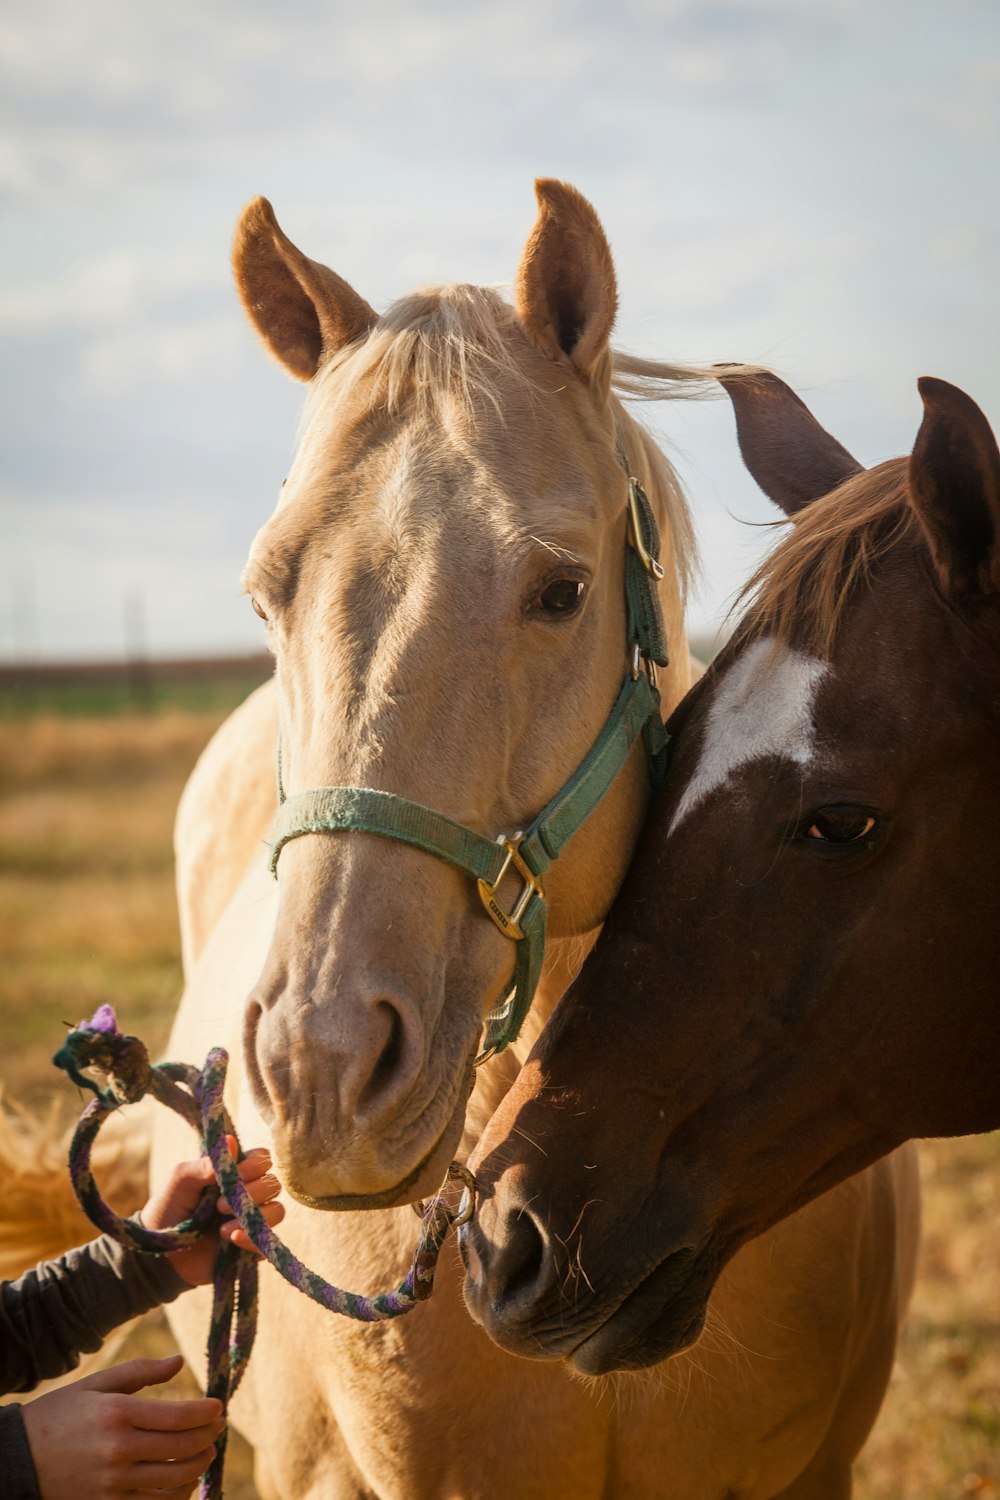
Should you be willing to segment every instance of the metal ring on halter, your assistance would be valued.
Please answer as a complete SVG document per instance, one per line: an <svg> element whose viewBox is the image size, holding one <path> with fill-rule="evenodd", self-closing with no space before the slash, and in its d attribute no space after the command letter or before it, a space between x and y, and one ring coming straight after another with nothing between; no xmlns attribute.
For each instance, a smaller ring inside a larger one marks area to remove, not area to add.
<svg viewBox="0 0 1000 1500"><path fill-rule="evenodd" d="M452 1180L462 1181L464 1188L463 1196L466 1200L465 1205L450 1221L452 1228L458 1228L469 1222L474 1215L477 1205L478 1185L474 1176L468 1168L454 1160L448 1168L447 1177ZM418 1217L423 1218L427 1211L427 1203L421 1200L410 1205Z"/></svg>
<svg viewBox="0 0 1000 1500"><path fill-rule="evenodd" d="M638 642L634 642L632 650L632 656L630 666L630 674L633 681L638 680L643 665L651 688L656 689L657 683L656 663L649 657L644 655Z"/></svg>

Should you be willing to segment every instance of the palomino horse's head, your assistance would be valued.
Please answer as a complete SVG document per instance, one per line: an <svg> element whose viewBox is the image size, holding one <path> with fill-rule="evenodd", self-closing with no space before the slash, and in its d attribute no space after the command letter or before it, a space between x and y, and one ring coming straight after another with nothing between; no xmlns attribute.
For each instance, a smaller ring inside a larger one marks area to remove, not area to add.
<svg viewBox="0 0 1000 1500"><path fill-rule="evenodd" d="M757 576L750 611L732 643L671 719L676 746L671 772L593 957L551 1021L471 1161L486 1195L465 1235L471 1308L496 1340L518 1353L569 1358L585 1372L646 1365L686 1346L699 1334L717 1272L745 1241L909 1137L982 1130L1000 1125L1000 1006L997 1001L996 850L1000 824L1000 457L985 418L967 396L938 380L921 382L926 411L913 456L864 472L813 420L791 391L773 378L726 382L737 408L741 446L751 472L797 523Z"/></svg>
<svg viewBox="0 0 1000 1500"><path fill-rule="evenodd" d="M612 394L609 340L617 300L610 252L594 211L573 189L539 183L539 216L518 270L513 308L491 290L457 285L414 294L379 317L344 281L291 245L263 199L246 209L235 242L236 273L246 309L270 348L294 375L311 381L303 438L276 511L254 543L244 579L276 654L281 728L281 780L290 801L316 788L373 789L431 809L490 841L525 828L592 748L629 670L624 584L627 482L617 443L649 492L664 535L662 601L669 636L681 643L678 537L686 536L683 504L668 468ZM280 905L269 958L248 1004L245 1037L248 1074L259 1107L271 1125L287 1183L303 1199L345 1208L406 1201L440 1182L461 1130L483 1018L510 987L514 945L493 925L469 875L423 848L354 827L293 838L279 850ZM600 922L623 875L646 801L649 776L637 743L612 789L544 880L550 935L583 934ZM664 677L666 701L677 701L687 664L679 661ZM509 910L520 890L512 871L497 899Z"/></svg>

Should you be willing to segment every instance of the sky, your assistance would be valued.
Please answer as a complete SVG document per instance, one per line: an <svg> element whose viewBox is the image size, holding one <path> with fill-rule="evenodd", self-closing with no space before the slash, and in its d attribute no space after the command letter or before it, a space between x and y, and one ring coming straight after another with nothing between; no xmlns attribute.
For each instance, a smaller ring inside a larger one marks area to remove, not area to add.
<svg viewBox="0 0 1000 1500"><path fill-rule="evenodd" d="M1000 7L992 0L559 0L285 0L174 0L166 7L121 0L6 0L0 29L0 662L259 650L263 631L238 583L251 538L272 509L292 450L302 389L266 356L244 320L229 278L229 243L241 205L264 192L293 240L380 308L416 286L447 281L510 282L534 216L534 177L570 180L592 200L607 230L619 274L618 346L655 359L767 362L798 388L822 421L866 465L909 450L921 419L916 377L932 373L964 387L1000 427ZM704 576L690 613L694 632L712 633L771 533L772 509L741 468L728 402L643 407L685 480L700 537Z"/></svg>

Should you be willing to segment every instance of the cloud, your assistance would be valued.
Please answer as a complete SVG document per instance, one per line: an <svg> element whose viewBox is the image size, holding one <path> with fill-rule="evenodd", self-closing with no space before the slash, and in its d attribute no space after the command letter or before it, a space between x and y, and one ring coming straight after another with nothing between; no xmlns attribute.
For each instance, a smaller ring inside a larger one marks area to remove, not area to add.
<svg viewBox="0 0 1000 1500"><path fill-rule="evenodd" d="M626 0L506 0L490 7L459 0L295 0L219 0L148 7L121 0L36 0L0 16L0 216L6 255L0 282L0 454L19 566L46 580L47 649L85 649L84 640L112 642L120 625L118 595L135 575L156 582L158 640L222 642L233 628L220 601L285 470L300 392L258 349L233 296L226 257L238 205L263 189L295 242L348 277L377 307L427 281L509 279L532 219L531 177L548 172L577 181L603 215L620 269L622 344L656 357L767 359L808 387L821 417L867 461L904 450L915 432L915 375L930 369L967 386L993 413L1000 407L1000 305L993 293L1000 204L993 193L1000 14L991 0L912 0L903 29L895 0ZM706 416L674 406L659 421L688 451L681 457L707 543L709 579L699 610L706 619L747 572L746 535L727 512L763 519L770 512L741 470L726 407Z"/></svg>
<svg viewBox="0 0 1000 1500"><path fill-rule="evenodd" d="M31 507L20 506L16 532L4 525L10 542L0 583L0 622L7 620L6 642L0 636L0 656L27 651L32 655L85 659L102 654L117 658L124 654L126 601L139 600L151 652L155 655L198 653L211 643L221 650L248 651L262 648L261 629L242 594L239 581L245 553L213 506L194 503L181 493L150 504L136 495L131 506L122 506L93 492L70 499L60 495L35 496ZM13 508L13 496L0 496L0 515Z"/></svg>
<svg viewBox="0 0 1000 1500"><path fill-rule="evenodd" d="M229 279L206 248L175 243L163 250L114 248L62 267L46 282L35 280L8 283L0 292L0 329L10 332L44 333L53 329L92 329L130 322L160 313L170 317L178 303L189 303L205 291L215 292Z"/></svg>
<svg viewBox="0 0 1000 1500"><path fill-rule="evenodd" d="M603 0L509 0L498 6L377 0L362 9L346 3L303 3L279 8L259 0L217 0L209 12L194 0L153 8L109 0L74 7L65 0L38 0L0 25L0 96L8 126L0 163L8 193L106 191L124 177L168 176L183 170L195 148L204 166L296 146L303 151L321 134L330 150L407 154L417 140L424 149L459 148L469 142L489 160L515 149L531 155L543 140L564 150L583 142L596 151L608 129L629 132L629 120L674 101L680 124L687 110L768 91L808 55L847 36L850 13L830 0L804 7L791 2L710 4L700 0L622 0L611 18Z"/></svg>

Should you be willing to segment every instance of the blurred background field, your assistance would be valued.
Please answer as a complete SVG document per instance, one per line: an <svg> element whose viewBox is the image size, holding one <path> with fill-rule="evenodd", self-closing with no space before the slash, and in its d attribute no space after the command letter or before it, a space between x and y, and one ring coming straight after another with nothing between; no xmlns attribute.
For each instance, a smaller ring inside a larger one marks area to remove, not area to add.
<svg viewBox="0 0 1000 1500"><path fill-rule="evenodd" d="M180 671L148 685L138 710L134 687L122 681L33 684L16 692L0 680L0 1083L6 1096L40 1109L53 1092L61 1095L67 1115L80 1106L73 1090L56 1079L49 1061L65 1024L89 1015L101 1001L113 1002L127 1028L145 1037L154 1051L164 1047L181 982L171 840L174 809L186 776L213 729L265 673L258 662L186 680ZM920 1278L887 1404L858 1468L858 1500L955 1500L970 1495L1000 1494L1000 1135L924 1144L925 1229ZM169 1333L161 1314L132 1333L117 1358L170 1351ZM250 1459L244 1443L233 1446L227 1492L232 1500L253 1500Z"/></svg>
<svg viewBox="0 0 1000 1500"><path fill-rule="evenodd" d="M121 669L0 672L0 1056L0 1091L40 1114L56 1095L68 1123L83 1104L74 1090L58 1079L49 1060L66 1023L89 1016L105 1000L115 1005L127 1029L145 1038L154 1054L163 1050L182 983L173 875L172 824L181 789L197 757L219 722L268 673L269 659L249 659L176 668ZM174 1350L165 1317L161 1311L137 1325L113 1358L160 1357ZM255 1500L250 1449L234 1433L227 1461L228 1500ZM163 1391L175 1397L196 1392L195 1378L186 1370Z"/></svg>

